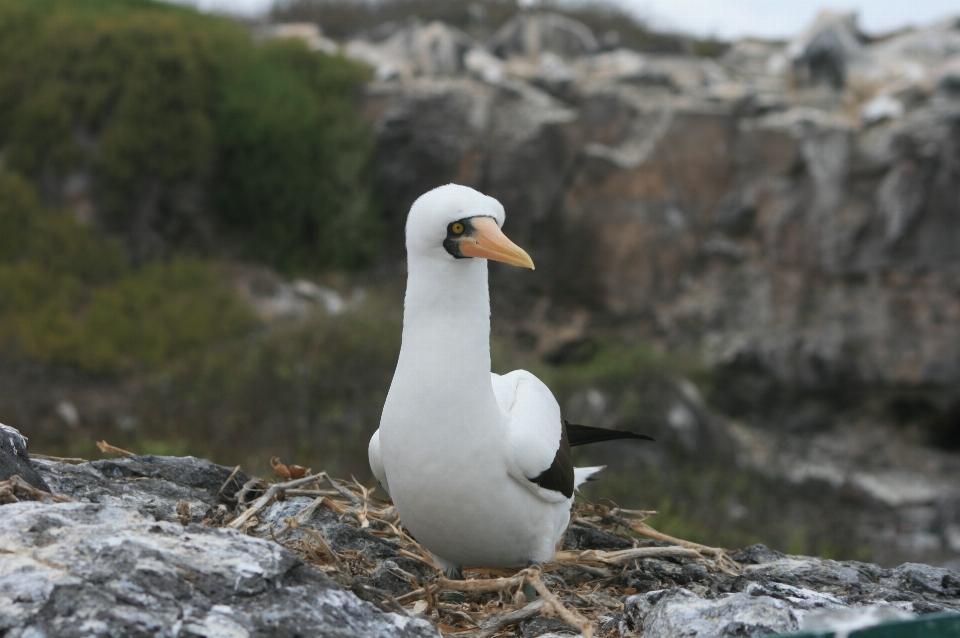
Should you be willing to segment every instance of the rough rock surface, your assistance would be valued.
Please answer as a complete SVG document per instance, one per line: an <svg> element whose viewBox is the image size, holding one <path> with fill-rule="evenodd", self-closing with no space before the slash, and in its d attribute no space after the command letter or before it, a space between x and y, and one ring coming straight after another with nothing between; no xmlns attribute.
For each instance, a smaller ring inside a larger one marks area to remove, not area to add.
<svg viewBox="0 0 960 638"><path fill-rule="evenodd" d="M181 501L187 504L190 520L197 522L212 517L220 503L228 503L236 492L249 478L241 470L231 476L232 470L203 459L146 455L126 457L73 465L36 459L35 464L48 479L53 492L65 495L79 502L91 502L118 507L136 509L146 516L165 521L179 521L177 507Z"/></svg>
<svg viewBox="0 0 960 638"><path fill-rule="evenodd" d="M179 500L188 501L190 513L217 508L219 490L232 470L199 459L144 456L74 465L39 461L40 471L55 491L85 502L59 503L22 502L3 506L0 512L0 634L13 638L23 636L312 636L438 636L438 632L425 620L384 612L348 593L318 570L302 562L297 556L276 543L175 518Z"/></svg>
<svg viewBox="0 0 960 638"><path fill-rule="evenodd" d="M370 86L367 113L376 122L380 155L377 165L392 213L401 222L412 200L427 188L452 180L481 188L505 203L512 230L552 267L539 269L543 289L589 299L615 315L645 318L647 332L719 366L759 366L784 383L820 390L847 378L866 383L955 384L960 378L958 267L956 207L960 191L960 83L960 26L952 20L871 43L859 31L853 14L826 14L789 45L738 43L721 59L644 54L628 50L599 51L582 25L559 27L558 15L524 14L484 46L459 37L459 64L410 66L441 26L412 24L401 35L407 49L366 43L386 60L410 70ZM564 46L531 34L562 31L572 43Z"/></svg>
<svg viewBox="0 0 960 638"><path fill-rule="evenodd" d="M394 596L400 596L414 589L409 579L403 576L403 572L413 575L418 582L423 582L430 571L423 563L401 555L394 544L352 524L329 510L316 507L313 499L302 497L294 497L269 505L259 517L260 523L252 532L262 538L276 538L282 541L309 538L303 528L315 529L320 532L327 543L338 554L355 552L361 560L377 566L369 578L359 578L360 582L387 592ZM289 517L295 517L298 528L290 528L286 522Z"/></svg>
<svg viewBox="0 0 960 638"><path fill-rule="evenodd" d="M610 620L624 633L632 629L646 638L695 635L701 638L741 635L761 635L783 633L831 625L827 612L837 612L833 617L840 620L848 610L870 609L876 622L930 613L960 610L960 573L919 564L906 564L895 569L883 569L871 564L782 555L757 544L733 556L744 564L743 573L732 578L703 573L660 581L654 579L648 587L652 590L627 598L623 615ZM658 572L652 565L644 565L643 573ZM674 568L674 574L682 574L684 570Z"/></svg>
<svg viewBox="0 0 960 638"><path fill-rule="evenodd" d="M51 491L47 485L31 464L29 458L27 450L27 438L14 428L0 424L0 481L5 481L16 475L34 487L47 491Z"/></svg>
<svg viewBox="0 0 960 638"><path fill-rule="evenodd" d="M273 636L277 635L374 636L431 636L437 633L425 622L382 612L358 599L275 543L250 538L233 531L156 521L138 512L105 505L81 503L56 504L20 503L5 506L0 526L0 601L0 626L6 636L50 635L63 636Z"/></svg>
<svg viewBox="0 0 960 638"><path fill-rule="evenodd" d="M413 589L404 572L423 580L424 564L402 556L393 544L357 527L355 518L313 506L314 498L292 497L277 501L260 513L256 537L177 519L176 500L192 498L217 508L221 485L231 470L199 459L145 456L73 465L48 461L38 463L40 472L53 489L89 502L58 503L22 502L0 507L0 632L5 636L271 636L275 635L384 636L437 636L436 629L422 618L386 613L357 598L271 539L286 541L317 529L334 551L377 566L367 584L398 596ZM731 635L755 636L832 623L827 613L869 609L877 619L960 610L960 573L913 563L887 570L871 564L784 555L757 544L732 555L743 567L736 573L717 572L692 559L642 558L627 564L608 580L610 587L586 593L613 611L600 617L602 633L614 630L647 638L696 634L702 638ZM633 542L602 530L575 525L567 535L564 550L621 549ZM568 635L572 631L557 619L534 617L522 621L515 630L521 636ZM584 573L568 565L545 576L553 582L575 586ZM664 542L642 541L642 546L664 546ZM565 604L585 604L573 596Z"/></svg>

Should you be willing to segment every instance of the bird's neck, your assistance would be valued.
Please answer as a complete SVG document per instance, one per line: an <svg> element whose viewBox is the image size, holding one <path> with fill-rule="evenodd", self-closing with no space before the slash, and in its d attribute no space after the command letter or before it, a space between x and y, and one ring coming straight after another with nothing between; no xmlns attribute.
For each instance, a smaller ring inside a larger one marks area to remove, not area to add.
<svg viewBox="0 0 960 638"><path fill-rule="evenodd" d="M455 262L426 260L410 262L405 302L402 343L398 368L410 369L422 379L429 379L441 385L469 383L490 384L490 307L486 259L472 259L465 262Z"/></svg>

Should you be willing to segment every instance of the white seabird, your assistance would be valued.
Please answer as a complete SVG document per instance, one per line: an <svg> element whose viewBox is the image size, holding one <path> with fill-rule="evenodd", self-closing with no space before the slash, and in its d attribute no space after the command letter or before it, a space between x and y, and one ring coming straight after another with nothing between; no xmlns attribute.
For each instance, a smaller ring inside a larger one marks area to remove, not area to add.
<svg viewBox="0 0 960 638"><path fill-rule="evenodd" d="M426 192L411 207L406 226L408 274L400 355L379 426L368 446L373 475L390 495L405 526L451 576L459 575L462 566L520 566L550 561L567 526L575 488L602 468L572 468L570 446L619 438L651 438L634 433L565 424L553 393L534 375L521 369L502 376L490 372L490 307L486 259L491 259L533 269L532 259L501 232L505 211L498 201L467 187L451 184Z"/></svg>

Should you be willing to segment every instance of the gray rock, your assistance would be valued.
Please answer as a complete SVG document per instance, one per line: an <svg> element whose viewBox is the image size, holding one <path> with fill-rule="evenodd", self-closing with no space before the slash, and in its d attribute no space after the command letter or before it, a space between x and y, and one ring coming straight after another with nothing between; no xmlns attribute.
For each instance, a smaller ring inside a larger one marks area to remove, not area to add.
<svg viewBox="0 0 960 638"><path fill-rule="evenodd" d="M822 11L818 17L814 25L789 45L787 51L794 63L794 72L798 81L803 84L816 84L820 82L828 82L833 88L840 89L845 88L847 77L847 67L863 50L862 38L856 23L856 13L842 13L830 11Z"/></svg>
<svg viewBox="0 0 960 638"><path fill-rule="evenodd" d="M0 632L11 638L34 636L237 636L318 635L329 636L439 636L438 632L426 621L383 612L357 598L277 544L227 530L159 521L129 509L89 503L42 504L19 503L4 506L0 523Z"/></svg>
<svg viewBox="0 0 960 638"><path fill-rule="evenodd" d="M890 605L885 607L870 607L862 608L821 610L808 614L802 622L801 629L807 631L838 631L843 630L850 631L871 626L883 622L909 618L910 614Z"/></svg>
<svg viewBox="0 0 960 638"><path fill-rule="evenodd" d="M49 492L50 489L44 480L37 472L31 464L27 449L28 439L16 429L6 425L0 424L0 481L5 481L16 475L34 487Z"/></svg>
<svg viewBox="0 0 960 638"><path fill-rule="evenodd" d="M77 501L97 503L118 507L135 509L158 520L177 521L177 505L182 500L188 504L191 519L196 522L211 517L219 504L229 502L238 489L250 478L240 471L228 482L232 470L195 457L167 457L148 455L98 461L73 465L50 461L40 460L35 462L40 474L46 478L55 493L66 495Z"/></svg>
<svg viewBox="0 0 960 638"><path fill-rule="evenodd" d="M626 611L634 626L646 638L675 638L679 637L722 638L737 636L751 636L790 632L799 628L798 618L789 605L782 601L764 596L755 597L745 593L737 594L714 600L706 600L685 589L677 589L650 592L628 598L625 605Z"/></svg>
<svg viewBox="0 0 960 638"><path fill-rule="evenodd" d="M743 573L732 578L710 573L696 565L677 566L661 561L645 560L637 573L660 585L657 589L626 598L621 630L641 631L644 638L655 636L690 636L707 637L764 635L832 625L851 615L865 615L877 621L943 611L960 611L960 596L956 595L959 573L924 565L908 564L892 570L865 563L843 562L800 556L785 556L758 544L733 555L744 563Z"/></svg>
<svg viewBox="0 0 960 638"><path fill-rule="evenodd" d="M563 541L562 550L609 549L614 550L632 547L632 543L624 538L605 531L577 525L573 525L568 528Z"/></svg>
<svg viewBox="0 0 960 638"><path fill-rule="evenodd" d="M273 503L264 510L258 518L261 522L252 532L266 540L275 537L282 540L309 538L309 533L304 530L304 526L320 533L328 545L336 552L355 551L366 563L378 565L369 578L357 577L360 582L388 592L397 597L411 591L426 581L427 569L422 563L401 556L392 543L346 522L330 511L311 505L312 499L297 497ZM286 520L295 517L297 528L289 529Z"/></svg>
<svg viewBox="0 0 960 638"><path fill-rule="evenodd" d="M564 57L574 57L595 52L600 46L590 28L580 22L559 14L548 12L522 13L501 27L486 44L487 48L500 57L507 58L514 56L521 57L533 57L547 52Z"/></svg>
<svg viewBox="0 0 960 638"><path fill-rule="evenodd" d="M579 630L573 628L567 625L561 620L557 618L536 617L520 624L520 635L524 638L534 638L543 637L548 634L555 635L566 635L566 636L579 634Z"/></svg>
<svg viewBox="0 0 960 638"><path fill-rule="evenodd" d="M463 72L466 68L465 58L467 53L477 46L467 34L441 22L422 23L418 20L412 20L381 43L372 43L365 40L354 40L346 44L345 50L347 54L374 67L379 80L410 79L416 76L450 76Z"/></svg>
<svg viewBox="0 0 960 638"><path fill-rule="evenodd" d="M387 84L371 87L367 97L371 102L381 104L375 126L378 143L376 172L394 231L400 235L410 205L423 192L449 182L454 182L480 188L518 213L511 218L511 236L522 242L534 224L547 218L562 188L565 171L574 159L576 142L568 133L577 116L576 112L539 89L516 81L495 86L467 77L455 78L418 78L402 86Z"/></svg>
<svg viewBox="0 0 960 638"><path fill-rule="evenodd" d="M142 456L78 464L38 461L39 470L54 490L88 502L56 504L26 502L0 506L0 633L12 637L43 635L68 636L255 636L288 635L438 636L428 621L383 612L355 597L276 542L304 541L318 533L332 549L373 567L366 576L354 575L355 583L400 597L434 575L426 565L401 554L395 544L359 527L359 521L323 508L319 499L291 497L273 502L258 514L251 536L178 518L177 503L187 501L193 520L226 506L237 485L220 490L232 470L200 459ZM880 617L960 610L960 573L914 563L887 570L876 565L785 555L756 544L732 555L744 566L739 574L716 572L696 560L640 559L612 578L599 574L605 586L642 592L617 598L599 591L585 593L596 604L611 609L624 602L624 611L598 618L605 631L636 632L646 636L743 636L795 630L806 622L830 622L824 612L877 608ZM567 534L565 549L622 549L635 542L601 530L575 525ZM561 635L570 630L554 620L528 620L518 629L522 635ZM567 589L593 576L566 564L544 578ZM583 605L583 599L570 597L565 604ZM661 541L639 541L643 545L662 546Z"/></svg>
<svg viewBox="0 0 960 638"><path fill-rule="evenodd" d="M377 173L398 236L410 202L427 189L451 181L478 187L501 200L510 214L512 232L544 266L531 276L535 286L555 297L578 299L622 320L654 313L648 334L720 368L735 360L753 360L780 384L806 392L835 388L841 379L860 383L953 386L960 375L960 341L952 324L935 319L960 313L955 294L960 257L954 247L956 189L958 101L923 88L954 76L960 32L947 22L871 44L860 34L853 14L826 14L789 46L739 42L722 61L620 50L586 55L592 46L584 34L571 49L534 36L554 23L542 14L523 14L494 39L494 49L513 59L496 66L496 84L473 80L467 68L439 77L371 85L367 99L378 130ZM814 84L822 80L848 91L845 98L791 92L786 72L775 69L778 59ZM551 88L543 56L573 69L560 92ZM861 107L869 127L851 115L847 103ZM714 357L714 345L723 343L728 356ZM545 87L557 100L544 95L530 84Z"/></svg>

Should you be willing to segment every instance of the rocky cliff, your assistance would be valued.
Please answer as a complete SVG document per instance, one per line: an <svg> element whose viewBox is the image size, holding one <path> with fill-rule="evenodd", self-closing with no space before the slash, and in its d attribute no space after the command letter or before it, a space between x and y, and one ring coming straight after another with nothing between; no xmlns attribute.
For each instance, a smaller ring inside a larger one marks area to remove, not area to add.
<svg viewBox="0 0 960 638"><path fill-rule="evenodd" d="M414 198L431 186L455 180L500 198L509 213L511 232L534 249L541 291L573 298L635 324L638 330L720 367L761 369L789 387L843 394L852 384L950 387L960 380L958 200L960 185L960 23L954 20L872 41L858 31L853 15L824 14L810 30L786 45L739 41L718 59L644 54L624 49L602 50L586 28L554 14L528 14L505 26L485 47L442 23L410 24L381 42L349 41L343 51L377 66L378 81L368 88L365 108L376 125L379 147L378 175L393 217L399 225Z"/></svg>

